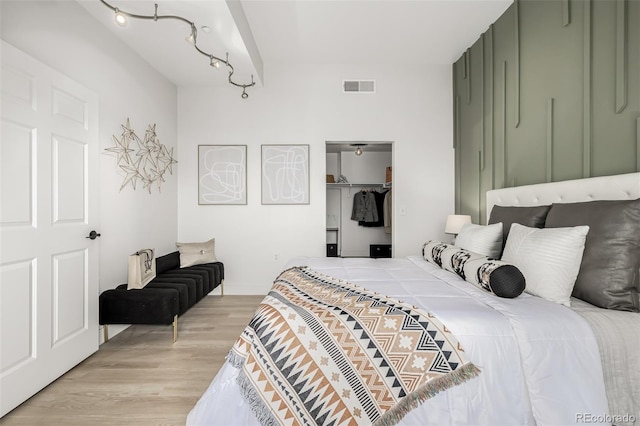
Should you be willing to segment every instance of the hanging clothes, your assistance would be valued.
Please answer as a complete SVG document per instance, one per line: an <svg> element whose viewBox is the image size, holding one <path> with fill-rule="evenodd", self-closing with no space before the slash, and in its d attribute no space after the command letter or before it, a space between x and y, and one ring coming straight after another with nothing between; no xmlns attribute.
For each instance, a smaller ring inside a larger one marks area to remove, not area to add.
<svg viewBox="0 0 640 426"><path fill-rule="evenodd" d="M376 206L376 210L378 214L378 220L374 222L359 221L359 226L370 227L384 227L384 204L385 196L388 191L379 192L375 191L371 191L374 194Z"/></svg>
<svg viewBox="0 0 640 426"><path fill-rule="evenodd" d="M368 222L377 222L379 218L376 206L376 202L374 194L372 192L360 191L353 196L352 220Z"/></svg>
<svg viewBox="0 0 640 426"><path fill-rule="evenodd" d="M384 216L384 230L386 234L392 234L392 190L388 190L385 195L383 208Z"/></svg>

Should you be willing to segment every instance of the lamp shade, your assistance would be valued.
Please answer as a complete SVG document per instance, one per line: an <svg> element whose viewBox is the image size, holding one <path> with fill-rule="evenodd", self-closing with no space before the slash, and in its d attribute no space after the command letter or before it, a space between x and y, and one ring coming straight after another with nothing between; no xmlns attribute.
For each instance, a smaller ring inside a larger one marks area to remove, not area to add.
<svg viewBox="0 0 640 426"><path fill-rule="evenodd" d="M450 234L458 234L462 227L467 223L471 223L471 215L448 215L445 228L445 233Z"/></svg>

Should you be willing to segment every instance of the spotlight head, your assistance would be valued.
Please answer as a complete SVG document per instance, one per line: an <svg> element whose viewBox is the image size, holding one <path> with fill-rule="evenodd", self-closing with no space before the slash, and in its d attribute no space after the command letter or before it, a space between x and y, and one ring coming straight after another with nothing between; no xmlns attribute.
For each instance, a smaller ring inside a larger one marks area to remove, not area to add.
<svg viewBox="0 0 640 426"><path fill-rule="evenodd" d="M196 45L197 31L196 27L192 24L191 28L191 32L189 35L185 40L190 44L194 46Z"/></svg>
<svg viewBox="0 0 640 426"><path fill-rule="evenodd" d="M127 20L125 15L118 10L116 9L115 17L115 21L118 25L123 27L127 25Z"/></svg>

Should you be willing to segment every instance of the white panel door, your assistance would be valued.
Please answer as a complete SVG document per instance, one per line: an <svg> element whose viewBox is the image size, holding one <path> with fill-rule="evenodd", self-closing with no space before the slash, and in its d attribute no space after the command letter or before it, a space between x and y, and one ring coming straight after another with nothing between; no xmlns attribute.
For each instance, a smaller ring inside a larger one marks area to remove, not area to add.
<svg viewBox="0 0 640 426"><path fill-rule="evenodd" d="M86 238L90 231L98 227L97 193L98 189L98 101L96 95L75 82L2 41L0 138L0 417L4 415L97 350L99 344L98 321L98 241Z"/></svg>

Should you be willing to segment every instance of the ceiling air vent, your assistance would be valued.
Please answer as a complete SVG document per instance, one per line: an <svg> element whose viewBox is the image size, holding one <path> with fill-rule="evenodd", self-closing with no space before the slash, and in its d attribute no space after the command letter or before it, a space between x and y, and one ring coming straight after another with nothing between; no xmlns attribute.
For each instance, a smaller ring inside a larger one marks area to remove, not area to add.
<svg viewBox="0 0 640 426"><path fill-rule="evenodd" d="M343 80L343 93L375 93L375 80Z"/></svg>

